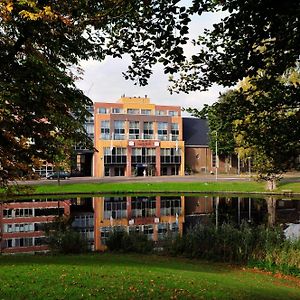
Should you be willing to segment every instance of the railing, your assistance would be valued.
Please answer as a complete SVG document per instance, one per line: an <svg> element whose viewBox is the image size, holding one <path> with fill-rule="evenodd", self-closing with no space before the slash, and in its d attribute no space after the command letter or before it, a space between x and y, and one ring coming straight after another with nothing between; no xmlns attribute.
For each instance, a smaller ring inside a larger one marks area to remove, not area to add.
<svg viewBox="0 0 300 300"><path fill-rule="evenodd" d="M145 133L137 134L113 134L115 133L110 134L106 133L107 134L102 134L100 135L100 139L105 140L151 140L170 141L175 141L173 142L179 141L178 138L179 138L178 135L168 135L148 134L143 134Z"/></svg>

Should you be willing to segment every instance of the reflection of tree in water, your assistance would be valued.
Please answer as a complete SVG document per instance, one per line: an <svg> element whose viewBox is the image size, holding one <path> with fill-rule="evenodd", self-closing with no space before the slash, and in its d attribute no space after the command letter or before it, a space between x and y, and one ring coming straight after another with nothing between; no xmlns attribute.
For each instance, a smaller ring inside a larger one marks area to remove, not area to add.
<svg viewBox="0 0 300 300"><path fill-rule="evenodd" d="M254 225L264 224L268 224L272 227L275 223L276 199L266 201L265 199L254 198L236 197L213 197L214 211L210 214L209 219L212 224L220 225L224 223L229 223L239 225L244 221Z"/></svg>
<svg viewBox="0 0 300 300"><path fill-rule="evenodd" d="M267 207L268 219L268 223L267 223L269 227L274 227L276 220L276 204L277 200L273 197L267 197L266 199Z"/></svg>

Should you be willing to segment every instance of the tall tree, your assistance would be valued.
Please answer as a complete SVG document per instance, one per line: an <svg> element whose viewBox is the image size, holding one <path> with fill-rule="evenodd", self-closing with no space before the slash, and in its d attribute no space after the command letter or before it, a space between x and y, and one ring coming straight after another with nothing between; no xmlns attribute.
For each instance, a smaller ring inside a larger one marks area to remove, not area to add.
<svg viewBox="0 0 300 300"><path fill-rule="evenodd" d="M265 73L264 81L270 78L277 78L286 72L289 68L293 68L300 55L300 23L299 19L300 11L300 2L292 0L281 1L265 0L194 0L192 6L187 12L191 14L201 14L205 11L213 12L223 11L226 16L218 23L214 24L212 30L205 30L204 34L194 41L195 49L198 53L194 54L191 59L181 64L181 74L180 78L174 77L175 84L174 89L183 91L200 90L205 89L215 83L225 86L232 86L245 77L256 77L263 69Z"/></svg>
<svg viewBox="0 0 300 300"><path fill-rule="evenodd" d="M83 141L86 137L83 123L88 114L86 107L92 103L75 85L74 81L80 73L75 70L80 61L91 58L101 60L107 55L118 56L128 53L132 59L132 66L126 76L137 78L138 83L145 84L151 73L151 68L161 56L165 59L166 72L170 71L166 62L171 60L180 61L184 60L181 44L186 43L187 24L190 20L184 8L179 7L176 0L169 1L121 0L74 0L70 1L48 0L1 0L0 5L0 173L1 182L17 177L15 169L25 169L32 164L34 156L51 161L57 151L56 142L57 138L66 140Z"/></svg>
<svg viewBox="0 0 300 300"><path fill-rule="evenodd" d="M173 89L179 91L203 90L215 83L225 86L234 86L239 81L246 77L250 87L235 91L228 99L231 105L225 106L223 102L216 105L224 108L224 114L231 114L232 127L237 148L245 155L251 155L255 157L255 166L261 177L269 181L269 188L274 188L276 179L290 167L295 166L295 157L300 154L299 112L300 108L300 87L297 79L299 70L300 44L300 2L291 0L283 1L261 0L194 0L189 13L202 13L204 9L212 12L219 10L226 12L226 16L218 23L214 25L212 30L207 30L194 44L200 50L189 60L181 64L181 75L172 79L174 84ZM227 121L229 117L221 116L221 120ZM212 110L218 117L218 110Z"/></svg>
<svg viewBox="0 0 300 300"><path fill-rule="evenodd" d="M287 77L281 79L286 83L282 84L279 80L274 80L273 84L268 88L268 92L260 87L260 78L252 79L246 78L239 84L239 88L228 92L220 96L219 101L210 106L207 106L200 112L195 109L189 109L187 110L195 115L206 116L208 119L211 139L210 144L211 149L214 150L215 136L214 132L217 130L218 134L218 142L220 153L227 154L235 152L245 159L251 157L253 168L257 173L259 179L267 180L267 188L271 190L276 188L276 181L281 178L282 174L291 168L298 166L297 159L300 152L300 144L299 140L300 134L300 111L298 107L293 107L286 101L289 99L300 97L300 92L297 82L299 82L299 73L292 71ZM289 94L294 92L294 96Z"/></svg>
<svg viewBox="0 0 300 300"><path fill-rule="evenodd" d="M233 122L236 116L231 113L234 108L233 98L234 90L230 90L225 93L221 94L217 102L216 102L210 106L208 105L204 105L204 109L200 110L194 108L190 108L186 109L187 112L196 117L203 119L207 119L209 128L209 146L214 152L215 150L216 137L218 142L218 153L222 155L230 155L234 153L236 146L234 138Z"/></svg>

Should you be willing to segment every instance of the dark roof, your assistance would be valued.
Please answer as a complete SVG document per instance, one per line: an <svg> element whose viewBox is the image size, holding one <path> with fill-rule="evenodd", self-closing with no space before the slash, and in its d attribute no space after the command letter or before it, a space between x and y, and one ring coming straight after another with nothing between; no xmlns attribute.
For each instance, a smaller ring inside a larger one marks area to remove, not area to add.
<svg viewBox="0 0 300 300"><path fill-rule="evenodd" d="M183 122L183 137L186 146L190 145L199 146L208 146L209 139L208 134L209 129L208 126L207 120L200 119L196 118L182 118Z"/></svg>

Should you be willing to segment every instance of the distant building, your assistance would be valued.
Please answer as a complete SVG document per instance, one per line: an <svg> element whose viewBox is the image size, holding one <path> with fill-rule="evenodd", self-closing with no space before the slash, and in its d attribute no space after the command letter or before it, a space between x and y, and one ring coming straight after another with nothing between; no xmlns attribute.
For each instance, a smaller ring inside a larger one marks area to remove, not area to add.
<svg viewBox="0 0 300 300"><path fill-rule="evenodd" d="M209 148L209 135L208 137L209 129L207 120L195 118L183 118L183 139L185 143L185 163L187 169L191 169L193 173L215 173L217 168L219 173L227 173L236 174L240 171L241 172L248 172L248 160L244 161L238 161L238 157L234 154L225 156L226 155L220 155L216 156L214 152Z"/></svg>
<svg viewBox="0 0 300 300"><path fill-rule="evenodd" d="M216 158L211 151L208 146L209 140L208 134L209 130L208 127L207 120L204 120L196 118L183 118L183 138L185 142L186 168L190 169L194 172L201 173L199 172L205 173L209 172L215 168Z"/></svg>

